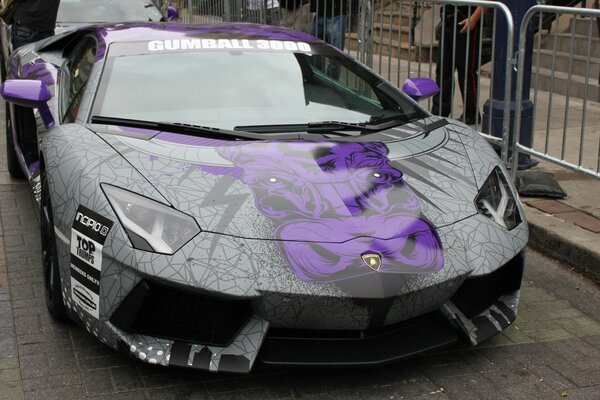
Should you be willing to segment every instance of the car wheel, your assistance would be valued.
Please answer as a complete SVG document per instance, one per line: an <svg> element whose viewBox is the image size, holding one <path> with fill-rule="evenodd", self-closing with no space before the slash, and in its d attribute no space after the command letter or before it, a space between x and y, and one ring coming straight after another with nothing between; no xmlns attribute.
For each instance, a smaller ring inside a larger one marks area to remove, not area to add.
<svg viewBox="0 0 600 400"><path fill-rule="evenodd" d="M10 117L10 107L7 102L5 105L5 122L6 120L5 129L6 138L7 158L7 164L8 170L10 174L13 178L21 179L25 177L20 165L18 161L17 154L15 150L12 132L12 125Z"/></svg>
<svg viewBox="0 0 600 400"><path fill-rule="evenodd" d="M42 258L46 304L49 312L54 319L58 321L63 321L68 319L67 314L62 295L56 243L56 238L54 230L53 216L49 189L46 175L43 171L41 177L41 236Z"/></svg>

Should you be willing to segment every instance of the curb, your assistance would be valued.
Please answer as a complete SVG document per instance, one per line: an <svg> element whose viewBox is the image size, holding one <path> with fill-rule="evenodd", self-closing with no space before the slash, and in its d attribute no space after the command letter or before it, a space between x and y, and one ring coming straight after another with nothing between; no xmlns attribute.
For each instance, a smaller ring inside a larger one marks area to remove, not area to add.
<svg viewBox="0 0 600 400"><path fill-rule="evenodd" d="M600 236L591 232L532 207L524 204L526 219L529 225L529 240L528 245L534 250L565 263L600 286Z"/></svg>

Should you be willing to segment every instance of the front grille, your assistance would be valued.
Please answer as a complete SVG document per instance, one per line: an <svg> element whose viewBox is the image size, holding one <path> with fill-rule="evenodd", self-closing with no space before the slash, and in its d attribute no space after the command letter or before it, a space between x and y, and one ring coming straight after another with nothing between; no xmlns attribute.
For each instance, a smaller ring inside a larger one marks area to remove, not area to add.
<svg viewBox="0 0 600 400"><path fill-rule="evenodd" d="M132 291L112 316L111 321L118 327L124 330L150 336L186 342L220 346L228 346L233 339L252 314L251 303L246 300L233 300L213 297L146 281L143 281Z"/></svg>
<svg viewBox="0 0 600 400"><path fill-rule="evenodd" d="M523 254L519 253L507 263L500 268L493 272L484 276L467 279L451 299L456 306L457 306L470 320L491 306L500 296L514 292L520 288L522 279L524 259Z"/></svg>

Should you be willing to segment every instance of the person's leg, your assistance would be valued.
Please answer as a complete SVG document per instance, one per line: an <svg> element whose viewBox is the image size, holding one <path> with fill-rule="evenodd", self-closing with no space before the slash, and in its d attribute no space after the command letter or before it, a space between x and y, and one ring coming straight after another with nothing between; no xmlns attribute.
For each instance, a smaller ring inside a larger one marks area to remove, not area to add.
<svg viewBox="0 0 600 400"><path fill-rule="evenodd" d="M245 20L248 22L255 23L260 23L261 21L261 12L260 10L246 9L245 12L246 12L246 16Z"/></svg>
<svg viewBox="0 0 600 400"><path fill-rule="evenodd" d="M454 48L453 48L454 34L453 23L445 23L442 28L441 37L438 46L436 69L436 82L441 90L433 97L431 110L432 114L446 117L450 115L452 107L452 86L454 78L454 67L453 62Z"/></svg>
<svg viewBox="0 0 600 400"><path fill-rule="evenodd" d="M275 26L279 26L280 24L280 20L279 7L273 7L275 8L268 9L267 12L267 24L270 25Z"/></svg>
<svg viewBox="0 0 600 400"><path fill-rule="evenodd" d="M343 15L331 17L330 26L330 43L334 46L343 51L345 43L345 33L347 22L347 16Z"/></svg>
<svg viewBox="0 0 600 400"><path fill-rule="evenodd" d="M324 18L320 16L314 16L310 25L309 33L313 36L314 36L322 40L325 40L323 27L324 22Z"/></svg>
<svg viewBox="0 0 600 400"><path fill-rule="evenodd" d="M479 122L480 117L477 102L477 92L479 77L479 38L480 32L479 26L471 30L469 34L459 34L460 40L460 44L457 37L456 63L459 81L459 86L463 101L463 110L464 122L471 125Z"/></svg>

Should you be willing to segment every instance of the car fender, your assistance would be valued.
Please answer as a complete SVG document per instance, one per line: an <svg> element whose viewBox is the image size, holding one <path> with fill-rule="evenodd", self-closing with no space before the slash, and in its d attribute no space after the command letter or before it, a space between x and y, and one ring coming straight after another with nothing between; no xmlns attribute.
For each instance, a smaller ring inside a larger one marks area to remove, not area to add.
<svg viewBox="0 0 600 400"><path fill-rule="evenodd" d="M52 203L63 294L68 309L76 311L71 296L71 255L75 250L76 243L73 239L78 234L73 226L75 220L84 210L101 216L102 220L110 221L103 248L100 254L102 278L120 275L121 284L101 290L102 296L114 299L122 299L139 280L133 272L126 269L123 265L135 265L136 251L132 251L126 233L121 227L115 214L101 189L100 183L107 182L167 204L167 200L154 189L151 184L116 151L95 133L78 124L65 124L50 130L42 135L40 144L42 164L42 173L46 174ZM88 326L101 329L103 321L107 319L112 310L105 310L97 320L78 310L79 318ZM101 332L94 332L98 337ZM108 292L114 290L119 293ZM110 305L116 307L118 303Z"/></svg>

